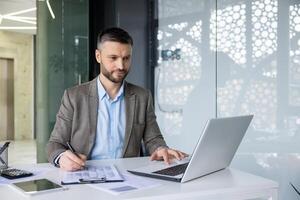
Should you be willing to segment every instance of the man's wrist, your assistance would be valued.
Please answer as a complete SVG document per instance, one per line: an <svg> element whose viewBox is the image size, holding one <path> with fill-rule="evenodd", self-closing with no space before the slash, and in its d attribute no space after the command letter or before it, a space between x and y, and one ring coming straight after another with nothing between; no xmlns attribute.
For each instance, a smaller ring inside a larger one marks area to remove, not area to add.
<svg viewBox="0 0 300 200"><path fill-rule="evenodd" d="M158 151L164 149L170 149L166 146L159 146L158 149L157 147L155 151Z"/></svg>

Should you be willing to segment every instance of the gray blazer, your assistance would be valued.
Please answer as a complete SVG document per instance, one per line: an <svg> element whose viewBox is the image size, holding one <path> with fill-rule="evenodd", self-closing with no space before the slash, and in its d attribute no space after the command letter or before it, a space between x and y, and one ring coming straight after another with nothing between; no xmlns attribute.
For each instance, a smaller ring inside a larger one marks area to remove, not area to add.
<svg viewBox="0 0 300 200"><path fill-rule="evenodd" d="M97 86L97 76L94 80L66 90L62 98L61 105L56 117L56 123L52 132L47 146L48 160L54 164L54 159L68 148L66 144L69 141L74 148L76 152L84 154L89 158L95 141L97 120L98 97ZM147 151L151 154L157 148L161 146L166 146L165 142L156 121L154 110L152 97L150 91L144 89L135 85L125 82L125 95L126 119L125 138L123 152L123 157L135 157L140 155L141 141L143 140Z"/></svg>

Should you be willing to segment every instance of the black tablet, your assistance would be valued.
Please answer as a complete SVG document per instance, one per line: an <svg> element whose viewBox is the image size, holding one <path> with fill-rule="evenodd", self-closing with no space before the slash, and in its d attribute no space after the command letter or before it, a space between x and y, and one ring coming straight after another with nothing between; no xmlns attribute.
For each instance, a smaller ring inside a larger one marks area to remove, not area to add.
<svg viewBox="0 0 300 200"><path fill-rule="evenodd" d="M51 181L47 179L37 179L39 180L35 180L20 182L11 184L14 186L25 193L26 194L35 194L52 191L62 190L66 189L66 188Z"/></svg>

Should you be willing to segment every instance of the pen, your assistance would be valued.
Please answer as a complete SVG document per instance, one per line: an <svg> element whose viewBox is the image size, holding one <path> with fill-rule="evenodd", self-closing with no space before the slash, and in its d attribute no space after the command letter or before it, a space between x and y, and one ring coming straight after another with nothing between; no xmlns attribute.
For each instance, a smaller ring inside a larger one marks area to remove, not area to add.
<svg viewBox="0 0 300 200"><path fill-rule="evenodd" d="M85 183L89 184L94 183L101 183L116 182L122 182L125 180L107 180L104 176L103 178L91 179L79 179L80 184L81 183Z"/></svg>
<svg viewBox="0 0 300 200"><path fill-rule="evenodd" d="M79 179L80 183L103 183L107 182L105 177L101 178L93 179Z"/></svg>
<svg viewBox="0 0 300 200"><path fill-rule="evenodd" d="M79 155L76 153L74 149L68 141L67 143L68 149L79 158L81 159Z"/></svg>
<svg viewBox="0 0 300 200"><path fill-rule="evenodd" d="M67 143L68 149L80 159L82 158L76 153L74 149L68 141ZM82 165L82 169L87 169L87 167L83 166Z"/></svg>

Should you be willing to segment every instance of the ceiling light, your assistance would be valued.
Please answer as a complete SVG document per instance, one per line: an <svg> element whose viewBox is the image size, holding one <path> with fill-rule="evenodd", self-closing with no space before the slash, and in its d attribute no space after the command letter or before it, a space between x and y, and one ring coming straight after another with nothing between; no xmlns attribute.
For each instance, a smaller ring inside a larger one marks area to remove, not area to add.
<svg viewBox="0 0 300 200"><path fill-rule="evenodd" d="M30 20L36 21L36 17L32 17L18 16L14 16L20 19L24 19L27 20L25 19Z"/></svg>
<svg viewBox="0 0 300 200"><path fill-rule="evenodd" d="M0 25L0 30L34 30L37 28L35 27L29 27L23 26L9 27L5 26L1 27Z"/></svg>
<svg viewBox="0 0 300 200"><path fill-rule="evenodd" d="M36 7L34 7L32 8L26 9L15 12L0 15L0 24L4 19L7 20L20 22L30 24L36 25L36 17L34 17L18 16L18 15L30 12L36 11ZM34 30L37 28L34 26L0 26L0 30Z"/></svg>
<svg viewBox="0 0 300 200"><path fill-rule="evenodd" d="M21 14L31 12L36 10L36 7L28 9L27 9L16 12L5 14L5 16L12 16Z"/></svg>
<svg viewBox="0 0 300 200"><path fill-rule="evenodd" d="M34 24L35 26L36 22L35 21L27 20L20 18L16 16L5 16L7 15L3 16L3 19L7 19L8 20L21 22L30 24Z"/></svg>
<svg viewBox="0 0 300 200"><path fill-rule="evenodd" d="M46 0L46 2L47 6L52 18L55 19L55 16L49 1L50 0Z"/></svg>

